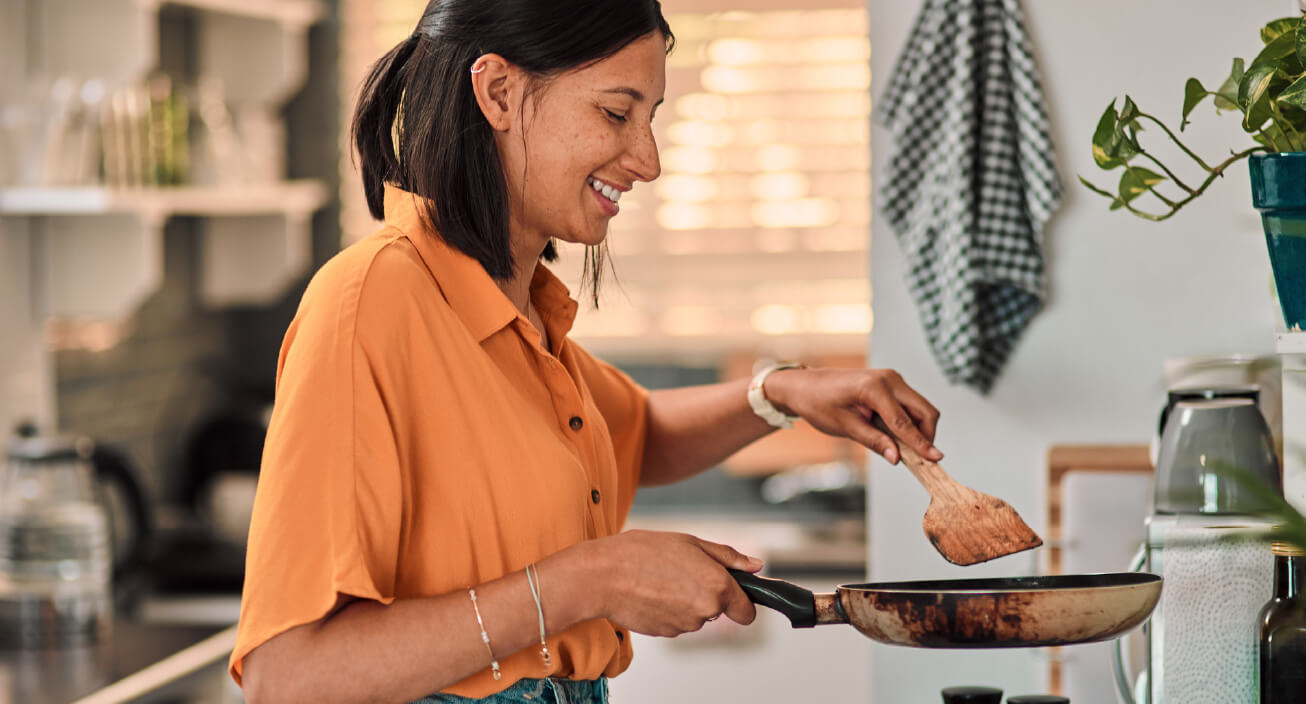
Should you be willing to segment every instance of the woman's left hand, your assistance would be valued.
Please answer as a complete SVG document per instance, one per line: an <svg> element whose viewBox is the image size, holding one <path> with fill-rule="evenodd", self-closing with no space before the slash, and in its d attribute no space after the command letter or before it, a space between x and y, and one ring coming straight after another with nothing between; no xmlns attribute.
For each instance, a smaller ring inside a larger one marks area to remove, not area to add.
<svg viewBox="0 0 1306 704"><path fill-rule="evenodd" d="M932 443L940 413L932 404L905 382L896 371L888 369L796 368L776 371L767 377L764 390L765 397L782 412L800 416L818 430L831 435L850 438L880 454L892 464L898 463L899 453L893 438L872 425L873 416L878 415L899 441L911 446L927 459L938 461L944 456Z"/></svg>

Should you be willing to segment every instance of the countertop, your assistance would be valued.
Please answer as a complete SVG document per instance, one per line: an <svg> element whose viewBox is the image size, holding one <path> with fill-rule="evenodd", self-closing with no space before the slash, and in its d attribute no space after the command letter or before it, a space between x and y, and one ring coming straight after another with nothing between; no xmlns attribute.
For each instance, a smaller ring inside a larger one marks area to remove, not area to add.
<svg viewBox="0 0 1306 704"><path fill-rule="evenodd" d="M167 625L120 620L114 623L110 637L92 646L35 650L0 650L0 704L106 704L110 702L149 701L149 694L158 693L206 668L223 666L235 640L235 627L208 625ZM168 692L168 701L182 700L176 693Z"/></svg>

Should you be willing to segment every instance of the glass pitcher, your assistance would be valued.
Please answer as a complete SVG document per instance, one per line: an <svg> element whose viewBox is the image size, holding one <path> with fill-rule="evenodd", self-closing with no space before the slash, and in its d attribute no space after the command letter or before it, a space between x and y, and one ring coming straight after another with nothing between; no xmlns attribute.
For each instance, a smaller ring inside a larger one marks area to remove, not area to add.
<svg viewBox="0 0 1306 704"><path fill-rule="evenodd" d="M108 518L98 498L90 459L93 448L89 440L64 437L41 437L31 427L21 430L7 448L7 460L0 472L0 646L29 648L86 644L106 635L112 624L112 557Z"/></svg>

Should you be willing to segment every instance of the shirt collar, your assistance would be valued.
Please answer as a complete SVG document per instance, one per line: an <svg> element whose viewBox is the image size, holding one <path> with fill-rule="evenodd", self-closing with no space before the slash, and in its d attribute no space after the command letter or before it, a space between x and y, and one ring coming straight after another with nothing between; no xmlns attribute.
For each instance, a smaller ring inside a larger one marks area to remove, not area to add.
<svg viewBox="0 0 1306 704"><path fill-rule="evenodd" d="M477 341L481 342L519 318L525 326L529 324L478 261L451 246L436 232L427 226L419 210L425 206L424 198L387 184L384 196L385 223L399 230L413 243L424 262L433 274L445 298ZM555 350L561 349L560 344L572 327L579 305L571 298L568 289L547 267L541 263L536 266L530 289L532 302L543 320L549 337Z"/></svg>

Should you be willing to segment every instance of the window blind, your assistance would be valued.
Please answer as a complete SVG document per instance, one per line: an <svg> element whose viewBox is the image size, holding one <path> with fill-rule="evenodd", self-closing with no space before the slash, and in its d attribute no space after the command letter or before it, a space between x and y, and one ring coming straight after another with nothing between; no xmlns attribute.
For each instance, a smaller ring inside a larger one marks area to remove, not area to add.
<svg viewBox="0 0 1306 704"><path fill-rule="evenodd" d="M863 0L664 0L663 7L677 39L677 50L668 58L667 97L654 124L662 161L662 177L651 184L639 184L622 198L622 211L611 223L608 240L612 269L604 279L599 309L583 303L572 335L598 355L630 359L671 356L711 359L739 350L783 356L863 353L872 321L869 284L870 166L869 142L870 86L868 19ZM409 34L426 3L409 0L343 0L342 109L349 115L369 63ZM342 162L344 232L355 238L373 231L352 157ZM553 268L578 296L582 282L583 250L560 242L561 261Z"/></svg>

